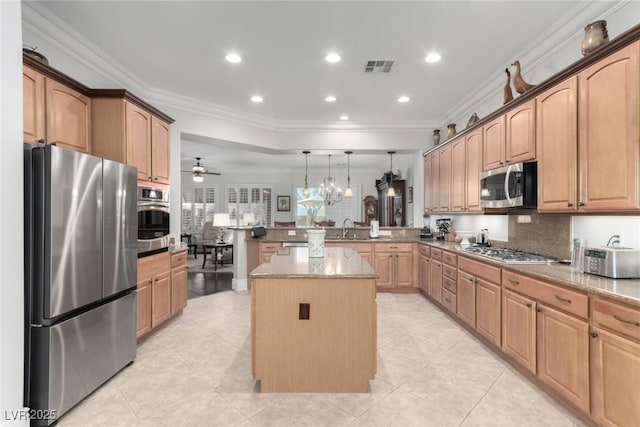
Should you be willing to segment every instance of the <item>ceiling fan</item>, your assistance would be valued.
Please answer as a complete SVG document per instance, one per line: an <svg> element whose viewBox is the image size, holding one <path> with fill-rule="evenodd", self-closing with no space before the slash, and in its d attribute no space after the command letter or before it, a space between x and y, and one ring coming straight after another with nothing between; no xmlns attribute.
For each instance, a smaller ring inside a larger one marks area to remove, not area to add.
<svg viewBox="0 0 640 427"><path fill-rule="evenodd" d="M205 169L200 163L201 157L195 157L196 163L192 168L192 170L182 170L181 172L189 173L193 173L193 182L203 182L203 175L221 175L221 173L215 172L210 172Z"/></svg>

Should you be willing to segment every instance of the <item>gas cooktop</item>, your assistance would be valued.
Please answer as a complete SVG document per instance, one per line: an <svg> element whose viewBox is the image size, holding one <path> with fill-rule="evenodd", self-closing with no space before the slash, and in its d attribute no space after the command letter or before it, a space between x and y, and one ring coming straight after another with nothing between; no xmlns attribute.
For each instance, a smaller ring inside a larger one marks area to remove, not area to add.
<svg viewBox="0 0 640 427"><path fill-rule="evenodd" d="M553 258L517 250L502 248L485 247L475 246L471 246L464 249L468 252L487 257L499 261L515 264L517 263L522 264L544 264L555 261L557 260Z"/></svg>

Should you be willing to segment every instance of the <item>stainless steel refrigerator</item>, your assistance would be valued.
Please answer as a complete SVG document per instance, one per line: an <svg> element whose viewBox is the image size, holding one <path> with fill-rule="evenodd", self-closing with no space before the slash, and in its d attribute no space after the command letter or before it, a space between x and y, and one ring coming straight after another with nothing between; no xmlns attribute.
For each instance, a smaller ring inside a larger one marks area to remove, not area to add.
<svg viewBox="0 0 640 427"><path fill-rule="evenodd" d="M137 248L136 169L122 164L53 146L24 146L25 193L25 404L41 419L31 419L31 425L49 425L127 365L136 357L136 298Z"/></svg>

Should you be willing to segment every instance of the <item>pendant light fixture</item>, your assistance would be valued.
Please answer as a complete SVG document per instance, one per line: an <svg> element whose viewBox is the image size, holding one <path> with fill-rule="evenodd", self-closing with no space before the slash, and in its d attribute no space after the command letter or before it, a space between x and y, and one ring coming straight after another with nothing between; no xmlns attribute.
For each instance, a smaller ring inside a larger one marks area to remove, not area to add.
<svg viewBox="0 0 640 427"><path fill-rule="evenodd" d="M330 153L328 156L329 161L328 176L324 177L323 182L318 192L319 196L324 199L324 203L329 206L333 205L337 202L341 201L343 196L340 188L336 185L335 180L331 175L330 169L331 159L332 155Z"/></svg>
<svg viewBox="0 0 640 427"><path fill-rule="evenodd" d="M347 178L347 186L345 190L344 196L347 197L353 197L353 194L352 189L350 183L350 155L354 152L352 151L345 151L345 154L347 154L348 175Z"/></svg>
<svg viewBox="0 0 640 427"><path fill-rule="evenodd" d="M390 175L388 186L387 196L390 197L395 197L395 191L393 187L393 177L394 175L393 170L392 157L395 152L396 151L387 151L390 156L390 168L389 177Z"/></svg>
<svg viewBox="0 0 640 427"><path fill-rule="evenodd" d="M304 182L303 195L307 198L310 194L310 192L308 184L308 154L310 154L310 151L306 150L302 152L305 156L305 175Z"/></svg>

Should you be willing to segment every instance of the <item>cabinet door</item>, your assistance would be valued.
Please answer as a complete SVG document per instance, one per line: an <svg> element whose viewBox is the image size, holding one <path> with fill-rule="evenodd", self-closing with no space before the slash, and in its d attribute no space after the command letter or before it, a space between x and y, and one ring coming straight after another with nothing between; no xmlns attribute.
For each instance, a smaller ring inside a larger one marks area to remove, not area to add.
<svg viewBox="0 0 640 427"><path fill-rule="evenodd" d="M480 174L482 170L482 129L477 129L466 136L466 186L465 188L466 198L465 202L466 210L470 212L478 212L482 211L480 204Z"/></svg>
<svg viewBox="0 0 640 427"><path fill-rule="evenodd" d="M153 278L151 294L152 299L151 312L151 327L155 328L170 317L171 313L171 290L170 271L158 275Z"/></svg>
<svg viewBox="0 0 640 427"><path fill-rule="evenodd" d="M431 203L431 207L432 211L436 212L440 210L440 172L439 151L437 151L431 155L431 198L430 196Z"/></svg>
<svg viewBox="0 0 640 427"><path fill-rule="evenodd" d="M536 143L538 167L537 179L538 183L538 211L575 211L577 207L577 137L577 77L574 76L552 88L537 97Z"/></svg>
<svg viewBox="0 0 640 427"><path fill-rule="evenodd" d="M171 279L171 313L172 315L182 310L187 305L188 291L187 268L184 266L172 270Z"/></svg>
<svg viewBox="0 0 640 427"><path fill-rule="evenodd" d="M146 279L137 284L137 292L136 297L137 303L137 320L136 337L139 338L147 333L151 330L151 304L152 300L151 295L151 287L152 279Z"/></svg>
<svg viewBox="0 0 640 427"><path fill-rule="evenodd" d="M484 125L483 128L483 170L487 170L499 167L504 165L505 157L505 117L503 115Z"/></svg>
<svg viewBox="0 0 640 427"><path fill-rule="evenodd" d="M502 350L516 361L535 374L536 372L536 302L505 289L503 292L503 298L502 309L503 313L502 322Z"/></svg>
<svg viewBox="0 0 640 427"><path fill-rule="evenodd" d="M609 56L603 60L591 66L579 74L579 161L579 207L586 211L609 211L639 209L638 185L639 179L640 147L638 143L640 128L639 108L640 96L639 41Z"/></svg>
<svg viewBox="0 0 640 427"><path fill-rule="evenodd" d="M536 155L535 142L535 98L511 110L506 113L506 156L505 163L516 163L535 159Z"/></svg>
<svg viewBox="0 0 640 427"><path fill-rule="evenodd" d="M538 352L538 378L552 387L564 397L583 410L588 413L590 409L589 400L589 349L588 324L584 321L546 306L538 304L538 336L537 340Z"/></svg>
<svg viewBox="0 0 640 427"><path fill-rule="evenodd" d="M430 211L430 202L431 194L430 190L431 172L431 157L427 155L424 159L423 182L423 206L425 215Z"/></svg>
<svg viewBox="0 0 640 427"><path fill-rule="evenodd" d="M499 347L501 346L501 290L500 286L494 284L481 279L477 279L476 294L476 331L494 344Z"/></svg>
<svg viewBox="0 0 640 427"><path fill-rule="evenodd" d="M395 281L394 285L404 287L413 287L413 253L399 253L394 255L394 275Z"/></svg>
<svg viewBox="0 0 640 427"><path fill-rule="evenodd" d="M134 105L127 102L125 106L126 128L127 164L138 168L138 179L145 181L152 181L151 158L151 117L149 113L142 109Z"/></svg>
<svg viewBox="0 0 640 427"><path fill-rule="evenodd" d="M61 147L85 153L91 153L90 139L91 135L91 103L90 98L66 86L46 77L45 82L46 122L46 135L47 143L55 142Z"/></svg>
<svg viewBox="0 0 640 427"><path fill-rule="evenodd" d="M592 415L600 425L611 426L640 426L640 406L637 401L640 394L640 344L594 327L590 346L591 350L591 377Z"/></svg>
<svg viewBox="0 0 640 427"><path fill-rule="evenodd" d="M453 142L451 149L452 156L451 165L451 207L452 211L463 211L466 207L466 182L467 177L466 164L466 142L464 138L459 138L459 140Z"/></svg>
<svg viewBox="0 0 640 427"><path fill-rule="evenodd" d="M169 125L153 116L151 116L151 168L153 181L165 184L169 184L169 142L170 138L169 129Z"/></svg>
<svg viewBox="0 0 640 427"><path fill-rule="evenodd" d="M476 309L475 305L476 303L476 287L475 283L476 281L475 277L459 270L458 272L457 291L457 316L466 323L475 329L476 323L475 315Z"/></svg>
<svg viewBox="0 0 640 427"><path fill-rule="evenodd" d="M23 66L23 142L33 144L41 140L45 140L45 76L30 67Z"/></svg>
<svg viewBox="0 0 640 427"><path fill-rule="evenodd" d="M451 207L451 172L452 174L451 166L452 154L450 145L439 150L439 211L450 211Z"/></svg>
<svg viewBox="0 0 640 427"><path fill-rule="evenodd" d="M376 253L374 258L375 260L375 270L380 276L377 282L377 286L384 287L389 287L393 286L393 272L394 254L390 253L382 252L384 253Z"/></svg>
<svg viewBox="0 0 640 427"><path fill-rule="evenodd" d="M419 256L420 262L419 272L420 280L420 287L425 294L429 294L430 272L430 261L428 257L424 256Z"/></svg>
<svg viewBox="0 0 640 427"><path fill-rule="evenodd" d="M432 259L431 258L430 265L430 290L429 295L440 304L442 301L442 262Z"/></svg>

